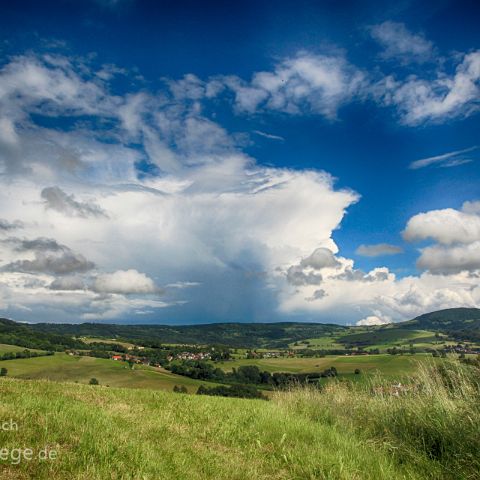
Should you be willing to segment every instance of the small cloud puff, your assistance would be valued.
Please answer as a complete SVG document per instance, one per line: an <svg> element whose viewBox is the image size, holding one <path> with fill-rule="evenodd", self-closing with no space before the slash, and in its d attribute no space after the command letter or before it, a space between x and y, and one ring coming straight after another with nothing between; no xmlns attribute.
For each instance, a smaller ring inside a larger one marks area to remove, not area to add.
<svg viewBox="0 0 480 480"><path fill-rule="evenodd" d="M382 57L386 59L398 59L405 63L409 63L413 62L422 63L432 58L434 51L433 43L420 34L415 34L409 31L403 23L386 21L370 28L370 32L372 36L383 48Z"/></svg>
<svg viewBox="0 0 480 480"><path fill-rule="evenodd" d="M161 293L161 289L155 285L153 280L143 273L141 273L134 269L130 269L128 270L119 270L112 273L99 275L95 280L92 288L95 292L100 293L134 294L148 294Z"/></svg>
<svg viewBox="0 0 480 480"><path fill-rule="evenodd" d="M358 326L364 326L385 325L393 322L389 316L380 317L376 315L372 315L364 318L356 322L357 327Z"/></svg>

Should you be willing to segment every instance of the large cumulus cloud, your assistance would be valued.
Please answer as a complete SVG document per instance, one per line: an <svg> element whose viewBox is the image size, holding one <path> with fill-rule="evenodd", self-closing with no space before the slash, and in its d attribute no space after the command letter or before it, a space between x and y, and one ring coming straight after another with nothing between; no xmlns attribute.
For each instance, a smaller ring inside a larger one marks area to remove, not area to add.
<svg viewBox="0 0 480 480"><path fill-rule="evenodd" d="M149 92L145 89L120 94L112 91L108 76L79 58L22 56L14 58L0 70L0 166L3 184L0 193L0 307L9 315L27 319L71 320L152 319L180 320L184 311L197 321L224 320L281 319L299 314L301 318L342 321L370 317L401 319L434 307L475 304L480 294L472 276L475 265L452 269L452 262L438 268L420 258L424 274L399 279L383 265L366 272L357 268L352 260L341 255L333 237L348 208L361 198L355 191L335 188L335 179L326 172L261 166L242 150L248 134L228 131L205 114L202 101L216 96L224 88L233 90L238 111L277 110L297 114L305 109L334 120L338 107L357 93L364 80L363 74L343 59L303 54L280 63L273 71L254 74L250 83L224 77L203 81L191 75L179 81L169 80L161 92ZM404 233L407 240L431 238L438 243L428 248L470 248L475 256L477 204L471 203L448 215L464 225L466 236L444 232L413 218ZM42 117L69 118L68 128L47 127ZM429 214L427 224L436 225L433 214ZM424 250L423 259L433 255Z"/></svg>
<svg viewBox="0 0 480 480"><path fill-rule="evenodd" d="M228 307L219 297L227 295L235 303L272 305L284 278L277 271L298 256L305 257L318 248L337 250L331 234L340 224L346 209L360 197L353 191L335 189L333 177L322 171L299 171L261 166L241 151L241 139L202 114L190 76L185 82L170 82L160 96L145 91L118 96L109 91L109 84L86 63L78 65L64 57L15 57L0 73L0 104L11 114L4 130L4 147L0 154L5 182L0 193L0 214L4 218L4 246L1 259L2 302L12 314L37 318L48 303L49 318L61 320L67 310L69 319L110 319L132 312L150 313L169 305L182 305L191 301L190 291L201 291L201 303L191 307L200 310L208 308L212 318L223 318ZM83 118L70 129L54 129L35 123L38 116ZM22 239L7 236L21 219ZM195 287L180 289L160 286L180 283ZM321 259L318 253L308 261L316 265ZM25 308L37 311L27 315Z"/></svg>
<svg viewBox="0 0 480 480"><path fill-rule="evenodd" d="M418 260L417 264L420 269L429 271L433 273L456 273L464 271L471 272L480 269L480 211L479 206L480 202L465 202L460 210L450 208L439 210L434 210L416 215L410 219L403 234L405 239L409 241L422 240L433 240L434 244L421 249L421 254Z"/></svg>

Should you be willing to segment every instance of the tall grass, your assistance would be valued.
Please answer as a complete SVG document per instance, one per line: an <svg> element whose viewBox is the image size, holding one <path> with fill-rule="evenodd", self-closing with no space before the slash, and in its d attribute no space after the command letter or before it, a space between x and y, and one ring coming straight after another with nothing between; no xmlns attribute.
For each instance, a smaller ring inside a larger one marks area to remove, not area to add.
<svg viewBox="0 0 480 480"><path fill-rule="evenodd" d="M388 451L398 465L406 464L415 465L420 478L445 479L480 479L480 369L448 360L439 364L419 364L417 372L410 380L409 384L397 389L379 378L360 384L333 382L329 384L320 392L314 389L296 389L286 392L277 392L273 400L287 412L299 414L313 421L352 431L366 442L371 442L372 448Z"/></svg>
<svg viewBox="0 0 480 480"><path fill-rule="evenodd" d="M0 431L0 446L6 448L31 448L37 451L47 445L59 453L55 461L23 461L17 464L0 460L0 479L71 480L345 480L419 479L415 470L408 465L398 466L386 452L372 451L370 445L364 444L351 432L321 424L293 412L289 414L273 402L180 394L145 390L123 389L42 381L24 381L5 378L0 380L0 419L12 418L20 425L17 432Z"/></svg>
<svg viewBox="0 0 480 480"><path fill-rule="evenodd" d="M0 431L0 447L41 449L46 445L58 451L58 458L51 462L23 461L18 464L0 460L0 479L65 480L151 480L250 480L369 480L480 479L479 396L478 369L447 362L439 365L420 366L407 391L399 396L391 395L390 384L378 379L369 384L329 383L324 390L302 389L275 393L271 402L191 395L135 389L123 389L33 380L0 379L0 420L14 419L20 425L17 432Z"/></svg>

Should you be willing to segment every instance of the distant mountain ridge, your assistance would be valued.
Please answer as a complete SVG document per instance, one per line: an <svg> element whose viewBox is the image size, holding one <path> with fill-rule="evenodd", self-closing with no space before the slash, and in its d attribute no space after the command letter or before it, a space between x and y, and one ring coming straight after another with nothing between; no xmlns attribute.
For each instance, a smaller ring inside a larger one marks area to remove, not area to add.
<svg viewBox="0 0 480 480"><path fill-rule="evenodd" d="M73 324L51 324L47 323L31 324L21 323L6 319L0 319L0 343L12 343L30 347L56 350L65 347L78 347L79 337L96 337L126 339L151 342L221 345L236 347L256 348L263 347L273 348L287 347L291 342L328 335L353 333L358 327L348 327L334 324L293 322L277 323L226 323L172 326L166 325L126 325L93 323ZM470 340L480 342L480 308L451 308L421 315L409 321L369 328L374 331L396 328L419 330L429 330L446 334L458 340ZM28 338L28 343L18 341L18 338Z"/></svg>
<svg viewBox="0 0 480 480"><path fill-rule="evenodd" d="M140 341L170 343L223 345L233 347L259 348L263 346L271 348L280 347L287 347L289 343L308 338L318 337L331 333L337 333L348 330L348 327L333 324L286 322L284 323L214 323L210 324L173 326L165 325L127 325L87 323L81 324L30 324L31 329L39 332L80 337L100 337L121 338Z"/></svg>

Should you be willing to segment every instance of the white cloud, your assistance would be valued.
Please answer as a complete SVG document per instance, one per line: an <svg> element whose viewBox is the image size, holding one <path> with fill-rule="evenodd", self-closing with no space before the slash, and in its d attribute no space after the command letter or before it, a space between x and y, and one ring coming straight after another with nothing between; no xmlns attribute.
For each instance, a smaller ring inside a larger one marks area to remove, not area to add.
<svg viewBox="0 0 480 480"><path fill-rule="evenodd" d="M386 21L370 28L371 35L383 48L382 56L387 59L398 59L404 62L417 62L421 63L431 59L434 52L434 48L432 42L426 39L423 35L410 32L403 23Z"/></svg>
<svg viewBox="0 0 480 480"><path fill-rule="evenodd" d="M467 244L480 240L480 214L466 212L463 208L459 210L448 208L440 210L434 210L418 214L412 217L408 222L403 234L405 240L410 241L430 239L445 245L451 245L456 243ZM468 209L471 203L467 203L466 208Z"/></svg>
<svg viewBox="0 0 480 480"><path fill-rule="evenodd" d="M373 315L383 319L390 317L392 321L408 320L428 311L464 306L475 307L480 303L480 289L477 276L465 271L446 275L433 274L427 271L418 276L410 276L399 278L385 269L387 276L380 279L369 273L370 281L359 278L348 278L331 275L323 275L321 284L294 286L294 290L281 291L279 310L287 315L300 314L314 322L318 318L329 319L329 321L344 321L355 317L363 319ZM311 301L319 287L325 292L319 300Z"/></svg>
<svg viewBox="0 0 480 480"><path fill-rule="evenodd" d="M256 130L252 133L254 133L265 138L273 140L283 141L286 140L282 137L277 135L272 134L257 130Z"/></svg>
<svg viewBox="0 0 480 480"><path fill-rule="evenodd" d="M97 75L83 63L81 77L70 60L58 58L54 61L35 57L18 57L0 71L0 103L13 113L11 130L16 132L17 156L10 152L0 155L5 180L0 191L0 211L6 226L22 224L24 239L53 238L64 250L25 252L21 259L8 249L2 251L0 266L11 270L0 294L0 302L14 314L21 304L37 310L36 318L62 319L68 311L68 318L110 318L138 310L154 310L182 302L196 296L203 303L206 289L220 290L226 288L225 275L241 279L242 284L261 281L256 277L245 281L245 272L267 272L260 278L265 292L250 291L248 295L267 295L277 269L307 256L318 247L337 250L331 234L339 225L347 208L359 198L353 191L334 189L334 179L325 172L262 167L238 149L234 136L204 116L196 103L198 79L187 77L182 85L169 85L175 93L154 96L146 92L112 96L103 80L90 80ZM33 111L54 116L89 115L88 119L66 131L38 126L30 116ZM149 295L159 291L158 284L193 285L194 280L196 289L169 288L164 301L147 305ZM139 176L135 165L142 160L160 169L160 174ZM11 279L30 278L20 289ZM212 312L213 317L226 314L221 310ZM96 132L98 123L103 123L101 134ZM217 308L214 302L201 308ZM32 278L40 279L34 288Z"/></svg>
<svg viewBox="0 0 480 480"><path fill-rule="evenodd" d="M480 51L474 51L463 56L462 62L457 65L454 75L449 75L439 70L434 79L422 79L413 75L402 81L398 81L391 77L386 77L378 88L383 101L387 105L394 105L398 110L404 124L415 125L428 121L441 122L457 117L463 117L468 116L477 111L479 107L480 89L479 85L480 77Z"/></svg>
<svg viewBox="0 0 480 480"><path fill-rule="evenodd" d="M291 286L291 290L283 290L280 296L280 311L290 314L302 312L307 318L316 318L320 314L325 318L351 318L356 315L362 318L361 325L390 321L406 320L425 312L460 306L478 306L480 299L480 287L478 283L480 276L480 230L476 229L480 210L478 202L466 202L461 210L447 209L418 214L410 219L404 233L407 241L431 239L435 244L421 249L417 265L424 272L420 275L398 278L387 268L376 268L367 273L355 268L353 261L336 254L335 259L341 264L335 268L323 268L318 270L295 263L284 273ZM320 287L322 294L317 297L315 293ZM375 247L373 253L379 253ZM372 253L368 248L366 253Z"/></svg>
<svg viewBox="0 0 480 480"><path fill-rule="evenodd" d="M0 197L0 233L2 240L0 260L0 306L8 315L33 320L120 319L153 311L151 319L166 307L176 305L175 318L181 318L183 309L212 320L230 318L268 319L290 314L323 315L339 320L370 316L398 319L438 306L472 305L480 299L474 279L464 272L433 276L430 272L400 280L384 266L367 272L356 269L352 260L341 256L332 237L349 207L360 198L354 191L337 189L331 175L320 171L265 167L241 151L238 138L204 115L199 97L218 94L221 86L233 88L238 107L251 112L268 109L295 113L307 110L333 119L339 106L359 93L363 75L341 58L303 54L280 63L272 72L257 72L249 83L225 76L217 87L188 76L155 95L146 91L121 96L110 94L106 77L102 80L86 63L79 67L66 58L17 57L0 71L0 105L10 121L3 122L0 149L1 190ZM39 125L31 114L83 118L64 131ZM478 217L478 205L471 201L457 214L472 239L476 235L473 224L465 227L465 218ZM453 235L416 227L413 218L406 230L412 239ZM167 288L161 301L152 295L159 293L161 284L196 288ZM23 236L11 243L12 232ZM137 166L142 162L149 167L140 172ZM458 244L458 234L450 242Z"/></svg>
<svg viewBox="0 0 480 480"><path fill-rule="evenodd" d="M287 59L276 65L273 71L264 71L254 73L250 82L246 82L235 76L222 77L213 81L219 81L235 93L236 106L241 111L251 113L261 110L274 110L294 114L298 114L305 111L319 114L331 119L335 118L339 107L359 94L366 77L360 70L349 64L345 58L339 55L315 55L307 53L300 53L295 57Z"/></svg>
<svg viewBox="0 0 480 480"><path fill-rule="evenodd" d="M0 144L7 146L15 146L18 141L18 136L15 129L14 124L10 119L6 118L0 118Z"/></svg>
<svg viewBox="0 0 480 480"><path fill-rule="evenodd" d="M421 254L417 262L417 267L435 274L447 274L465 271L471 272L480 269L480 210L478 206L479 202L465 202L461 210L450 209L434 210L416 215L410 219L403 234L405 239L409 241L432 239L436 244L421 249Z"/></svg>
<svg viewBox="0 0 480 480"><path fill-rule="evenodd" d="M375 315L371 315L356 322L357 327L358 326L368 326L381 325L385 325L393 322L392 321L389 317L380 317Z"/></svg>
<svg viewBox="0 0 480 480"><path fill-rule="evenodd" d="M467 156L463 154L472 152L478 149L478 146L475 146L456 151L446 153L430 157L420 159L412 162L409 166L410 169L418 169L434 165L445 167L450 167L457 166L462 164L471 162L473 160Z"/></svg>
<svg viewBox="0 0 480 480"><path fill-rule="evenodd" d="M102 274L98 275L93 284L93 290L99 293L137 294L159 293L159 289L155 284L153 280L143 273L141 273L133 269L128 270L119 270L115 272Z"/></svg>
<svg viewBox="0 0 480 480"><path fill-rule="evenodd" d="M402 248L398 246L385 243L379 243L381 244L365 245L361 245L357 248L355 253L362 256L373 257L389 255L394 255L399 254L403 252Z"/></svg>
<svg viewBox="0 0 480 480"><path fill-rule="evenodd" d="M472 243L449 246L437 245L432 246L421 249L421 255L417 262L417 267L423 270L428 270L433 273L446 274L464 271L472 271L480 269L480 240Z"/></svg>

